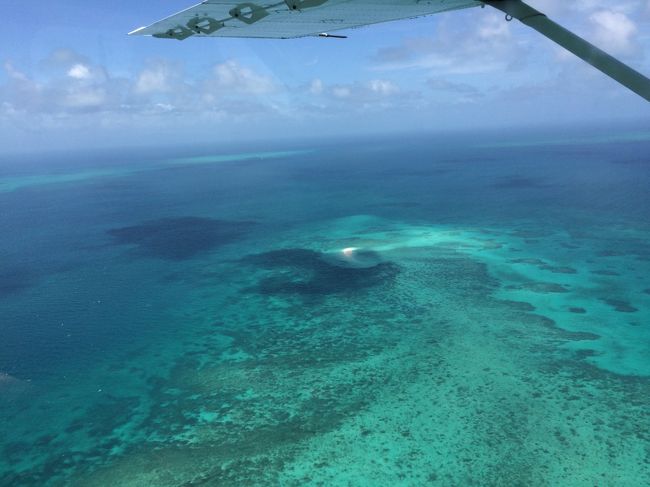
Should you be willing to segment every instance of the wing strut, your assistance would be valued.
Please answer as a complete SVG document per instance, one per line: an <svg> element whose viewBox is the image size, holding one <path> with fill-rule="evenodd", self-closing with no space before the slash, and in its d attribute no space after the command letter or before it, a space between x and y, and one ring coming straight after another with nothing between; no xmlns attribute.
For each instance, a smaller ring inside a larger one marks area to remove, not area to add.
<svg viewBox="0 0 650 487"><path fill-rule="evenodd" d="M593 45L554 22L545 15L520 0L486 0L482 2L506 13L508 20L515 18L534 29L628 88L650 102L650 79Z"/></svg>

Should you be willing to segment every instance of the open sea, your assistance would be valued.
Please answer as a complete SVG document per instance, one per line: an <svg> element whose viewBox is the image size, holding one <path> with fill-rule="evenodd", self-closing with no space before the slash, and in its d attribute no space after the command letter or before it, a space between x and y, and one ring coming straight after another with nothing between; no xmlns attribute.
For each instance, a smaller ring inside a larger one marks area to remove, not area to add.
<svg viewBox="0 0 650 487"><path fill-rule="evenodd" d="M650 129L642 128L404 136L216 147L186 147L8 156L0 157L0 486L9 486L478 486L650 486Z"/></svg>

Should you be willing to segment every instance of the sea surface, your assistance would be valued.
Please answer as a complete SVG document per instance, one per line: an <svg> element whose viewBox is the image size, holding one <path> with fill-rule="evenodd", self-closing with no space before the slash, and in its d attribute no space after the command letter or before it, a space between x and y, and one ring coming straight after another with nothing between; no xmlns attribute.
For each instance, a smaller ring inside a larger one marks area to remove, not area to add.
<svg viewBox="0 0 650 487"><path fill-rule="evenodd" d="M421 486L650 486L650 129L600 129L402 136L212 147L204 146L6 156L0 158L0 486Z"/></svg>

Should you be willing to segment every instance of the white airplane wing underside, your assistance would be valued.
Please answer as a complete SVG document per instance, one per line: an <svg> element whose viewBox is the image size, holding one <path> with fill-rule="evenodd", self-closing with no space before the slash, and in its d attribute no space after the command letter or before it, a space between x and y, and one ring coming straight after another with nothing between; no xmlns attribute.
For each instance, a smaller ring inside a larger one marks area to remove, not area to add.
<svg viewBox="0 0 650 487"><path fill-rule="evenodd" d="M280 38L296 38L394 20L417 17L452 10L481 5L480 1L466 0L295 0L280 1L258 0L254 2L246 2L223 0L208 0L146 27L130 32L136 35L151 35L156 37L177 39L181 40L191 36Z"/></svg>
<svg viewBox="0 0 650 487"><path fill-rule="evenodd" d="M508 20L517 19L563 47L650 102L650 79L552 21L545 15L520 0L285 0L256 0L252 2L244 2L228 0L207 0L201 3L153 24L133 31L130 35L146 35L161 38L182 40L192 36L211 37L293 38L311 36L383 22L424 16L451 10L488 5L505 12Z"/></svg>

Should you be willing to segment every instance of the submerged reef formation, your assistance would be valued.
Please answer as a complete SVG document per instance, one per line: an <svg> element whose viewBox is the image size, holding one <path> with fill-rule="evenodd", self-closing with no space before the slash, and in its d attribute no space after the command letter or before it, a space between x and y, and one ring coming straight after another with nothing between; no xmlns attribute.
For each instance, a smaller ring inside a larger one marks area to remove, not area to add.
<svg viewBox="0 0 650 487"><path fill-rule="evenodd" d="M136 245L139 254L150 257L179 261L193 258L198 254L210 251L222 245L233 243L241 238L250 230L255 223L218 220L210 218L193 217L166 218L144 222L136 225L108 230L108 234L112 236L118 245Z"/></svg>
<svg viewBox="0 0 650 487"><path fill-rule="evenodd" d="M261 270L274 271L260 279L254 290L263 294L292 294L312 296L357 292L380 285L389 285L399 272L399 268L395 263L381 261L378 254L374 252L358 252L359 256L347 258L342 252L340 256L321 253L306 249L282 249L258 254L250 255L240 260L242 264L255 267Z"/></svg>
<svg viewBox="0 0 650 487"><path fill-rule="evenodd" d="M605 298L601 300L617 311L623 313L634 313L639 310L626 301L621 299Z"/></svg>

